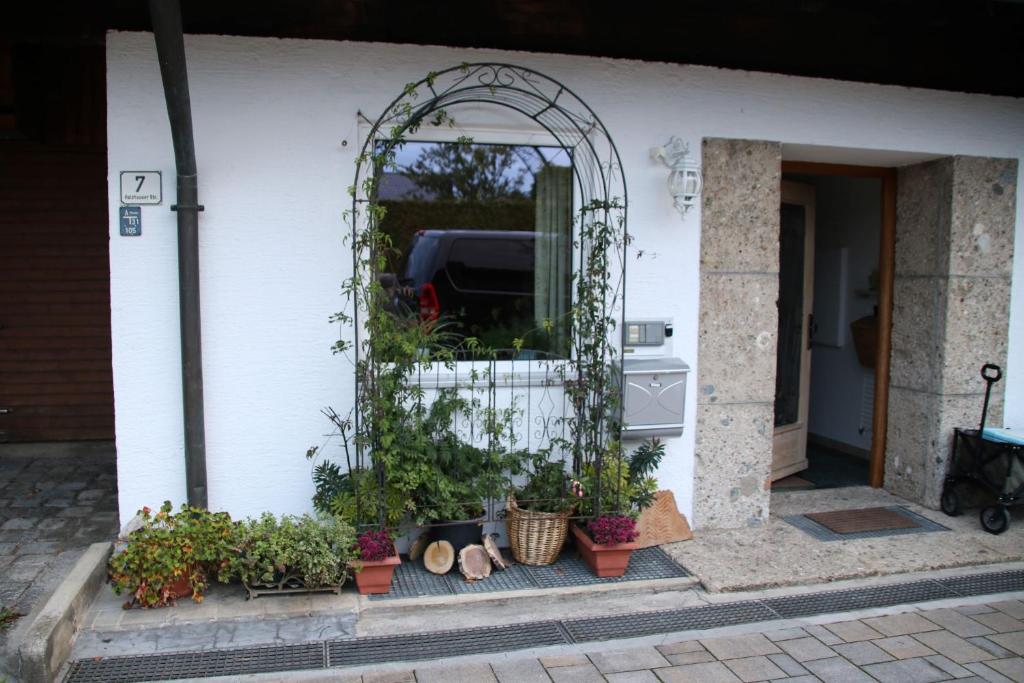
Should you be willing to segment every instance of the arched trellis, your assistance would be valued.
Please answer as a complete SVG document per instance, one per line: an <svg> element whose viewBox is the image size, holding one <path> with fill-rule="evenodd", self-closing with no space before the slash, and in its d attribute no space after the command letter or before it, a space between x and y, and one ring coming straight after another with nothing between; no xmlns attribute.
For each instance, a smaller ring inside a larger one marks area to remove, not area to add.
<svg viewBox="0 0 1024 683"><path fill-rule="evenodd" d="M611 443L617 443L621 422L622 350L621 339L627 244L626 218L627 196L620 157L612 138L596 113L567 86L533 69L502 63L475 63L444 69L406 86L372 125L357 159L351 214L352 231L353 279L348 289L354 303L351 321L355 330L356 383L355 444L357 468L380 445L367 404L367 394L376 391L384 368L394 364L374 346L373 322L382 309L382 296L375 274L384 269L376 224L382 215L376 202L379 182L395 149L424 126L441 125L452 120L460 105L491 105L512 110L534 121L571 155L576 213L573 230L574 264L570 329L571 357L557 364L557 373L565 386L567 414L560 418L569 426L565 446L572 456L573 470L578 474L584 463L590 463L601 477L602 455ZM378 483L379 522L384 524L386 466L374 462ZM600 510L601 490L593 491L595 512Z"/></svg>

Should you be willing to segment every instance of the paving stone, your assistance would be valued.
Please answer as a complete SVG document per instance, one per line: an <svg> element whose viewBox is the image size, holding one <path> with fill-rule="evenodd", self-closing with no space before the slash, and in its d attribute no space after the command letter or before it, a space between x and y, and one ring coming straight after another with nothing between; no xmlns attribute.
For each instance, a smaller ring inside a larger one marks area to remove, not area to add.
<svg viewBox="0 0 1024 683"><path fill-rule="evenodd" d="M11 531L16 531L32 529L37 525L39 520L38 518L20 517L14 517L6 521L0 529Z"/></svg>
<svg viewBox="0 0 1024 683"><path fill-rule="evenodd" d="M742 683L739 678L721 662L711 662L660 669L656 671L657 676L665 683Z"/></svg>
<svg viewBox="0 0 1024 683"><path fill-rule="evenodd" d="M391 671L387 672L383 672L363 674L362 679L362 683L416 683L416 679L413 671Z"/></svg>
<svg viewBox="0 0 1024 683"><path fill-rule="evenodd" d="M83 502L89 502L96 501L108 496L110 492L106 489L87 489L78 493L77 500Z"/></svg>
<svg viewBox="0 0 1024 683"><path fill-rule="evenodd" d="M932 649L924 645L913 637L908 635L880 639L871 641L877 646L883 649L897 659L909 659L917 657L923 657L935 654Z"/></svg>
<svg viewBox="0 0 1024 683"><path fill-rule="evenodd" d="M805 668L790 656L786 654L777 654L775 655L768 655L769 660L785 672L789 676L802 676L808 673L807 669Z"/></svg>
<svg viewBox="0 0 1024 683"><path fill-rule="evenodd" d="M14 542L0 542L0 556L13 555L18 547L19 544Z"/></svg>
<svg viewBox="0 0 1024 683"><path fill-rule="evenodd" d="M69 521L70 520L52 517L48 517L40 520L37 526L38 529L45 531L62 529L68 525Z"/></svg>
<svg viewBox="0 0 1024 683"><path fill-rule="evenodd" d="M554 656L540 657L540 663L547 669L558 667L573 666L589 664L589 659L583 655L558 655Z"/></svg>
<svg viewBox="0 0 1024 683"><path fill-rule="evenodd" d="M87 481L65 481L56 488L65 491L79 491L88 487Z"/></svg>
<svg viewBox="0 0 1024 683"><path fill-rule="evenodd" d="M749 634L738 636L717 638L702 640L701 643L720 660L733 659L746 657L781 653L780 649L762 634Z"/></svg>
<svg viewBox="0 0 1024 683"><path fill-rule="evenodd" d="M415 669L415 679L417 683L498 683L488 663L477 663L475 664L453 665L440 665Z"/></svg>
<svg viewBox="0 0 1024 683"><path fill-rule="evenodd" d="M976 674L989 683L1015 683L1015 682L998 672L986 666L986 663L978 662L965 664L965 668Z"/></svg>
<svg viewBox="0 0 1024 683"><path fill-rule="evenodd" d="M683 665L700 663L716 661L715 657L709 652L702 650L698 652L683 653L675 655L667 655L666 658L672 665Z"/></svg>
<svg viewBox="0 0 1024 683"><path fill-rule="evenodd" d="M67 508L73 505L73 500L69 498L55 498L46 501L43 506L47 508L56 508L60 509Z"/></svg>
<svg viewBox="0 0 1024 683"><path fill-rule="evenodd" d="M41 507L43 503L42 499L34 497L24 497L11 500L9 507L18 509L33 508Z"/></svg>
<svg viewBox="0 0 1024 683"><path fill-rule="evenodd" d="M987 635L995 631L956 610L952 609L936 609L921 613L926 619L963 638Z"/></svg>
<svg viewBox="0 0 1024 683"><path fill-rule="evenodd" d="M986 666L994 670L1016 682L1024 682L1024 658L1018 657L995 660L985 662Z"/></svg>
<svg viewBox="0 0 1024 683"><path fill-rule="evenodd" d="M1024 630L1024 622L1002 612L997 612L976 615L971 618L1000 633L1004 633Z"/></svg>
<svg viewBox="0 0 1024 683"><path fill-rule="evenodd" d="M995 612L996 610L988 604L978 603L979 604L965 605L954 608L959 612L966 615L970 615Z"/></svg>
<svg viewBox="0 0 1024 683"><path fill-rule="evenodd" d="M999 634L988 636L989 639L1004 648L1019 656L1024 656L1024 631L1018 631L1020 632Z"/></svg>
<svg viewBox="0 0 1024 683"><path fill-rule="evenodd" d="M553 668L548 670L548 674L555 683L604 683L605 679L597 669L593 665L589 664Z"/></svg>
<svg viewBox="0 0 1024 683"><path fill-rule="evenodd" d="M690 641L683 641L676 643L669 643L656 646L656 649L663 655L669 655L696 652L702 652L706 651L699 641L694 640Z"/></svg>
<svg viewBox="0 0 1024 683"><path fill-rule="evenodd" d="M947 673L954 678L967 678L972 676L971 672L943 655L935 655L924 658L929 662Z"/></svg>
<svg viewBox="0 0 1024 683"><path fill-rule="evenodd" d="M883 637L883 634L868 626L860 621L855 620L824 625L825 627L841 640L837 642L846 642L848 643L869 640ZM822 640L828 644L833 644Z"/></svg>
<svg viewBox="0 0 1024 683"><path fill-rule="evenodd" d="M849 662L841 657L829 658L810 661L804 665L815 675L826 683L874 683L873 679Z"/></svg>
<svg viewBox="0 0 1024 683"><path fill-rule="evenodd" d="M816 659L821 659L835 656L835 652L816 639L811 637L785 641L781 641L779 644L787 653L797 661L802 663L808 661Z"/></svg>
<svg viewBox="0 0 1024 683"><path fill-rule="evenodd" d="M887 636L897 636L935 630L939 630L938 626L916 613L904 613L878 617L868 618L861 620L866 625Z"/></svg>
<svg viewBox="0 0 1024 683"><path fill-rule="evenodd" d="M998 644L992 641L987 637L975 637L966 639L970 643L984 650L992 656L989 658L1004 658L1012 656L1015 654Z"/></svg>
<svg viewBox="0 0 1024 683"><path fill-rule="evenodd" d="M609 683L659 683L659 680L653 671L646 670L641 671L607 674L605 677Z"/></svg>
<svg viewBox="0 0 1024 683"><path fill-rule="evenodd" d="M51 555L59 552L64 549L61 544L53 542L32 541L21 545L18 551L18 555Z"/></svg>
<svg viewBox="0 0 1024 683"><path fill-rule="evenodd" d="M500 683L550 683L550 678L538 659L518 659L516 660L509 660L492 663L491 667L496 677Z"/></svg>
<svg viewBox="0 0 1024 683"><path fill-rule="evenodd" d="M13 581L10 577L5 575L4 579L0 584L0 606L12 605L17 603L24 592L28 589L30 585L28 581Z"/></svg>
<svg viewBox="0 0 1024 683"><path fill-rule="evenodd" d="M812 675L802 675L804 676L793 677L789 677L781 679L775 679L769 683L820 683L820 679Z"/></svg>
<svg viewBox="0 0 1024 683"><path fill-rule="evenodd" d="M859 666L889 661L895 659L890 654L871 642L863 641L859 642L843 644L832 646L835 651L853 663Z"/></svg>
<svg viewBox="0 0 1024 683"><path fill-rule="evenodd" d="M91 507L81 506L72 506L64 509L57 513L59 517L72 518L83 518L88 517L94 513Z"/></svg>
<svg viewBox="0 0 1024 683"><path fill-rule="evenodd" d="M1024 601L1016 600L1008 600L994 603L989 603L990 606L1019 620L1024 620Z"/></svg>
<svg viewBox="0 0 1024 683"><path fill-rule="evenodd" d="M785 676L786 673L765 656L750 657L730 660L725 663L732 672L744 682L749 683L756 681L763 681Z"/></svg>
<svg viewBox="0 0 1024 683"><path fill-rule="evenodd" d="M804 629L808 635L816 638L823 643L827 645L833 645L843 642L843 640L830 630L823 626L819 625L809 625L811 626L804 627Z"/></svg>
<svg viewBox="0 0 1024 683"><path fill-rule="evenodd" d="M914 638L937 652L960 664L968 662L985 660L991 658L987 652L963 639L945 630L915 634Z"/></svg>
<svg viewBox="0 0 1024 683"><path fill-rule="evenodd" d="M604 674L671 666L670 662L663 657L653 646L608 652L589 653L589 658L599 671Z"/></svg>
<svg viewBox="0 0 1024 683"><path fill-rule="evenodd" d="M950 679L948 674L923 658L916 658L876 664L866 666L862 669L882 683L932 683Z"/></svg>
<svg viewBox="0 0 1024 683"><path fill-rule="evenodd" d="M766 632L764 635L770 640L774 642L799 638L807 635L802 628L792 628Z"/></svg>

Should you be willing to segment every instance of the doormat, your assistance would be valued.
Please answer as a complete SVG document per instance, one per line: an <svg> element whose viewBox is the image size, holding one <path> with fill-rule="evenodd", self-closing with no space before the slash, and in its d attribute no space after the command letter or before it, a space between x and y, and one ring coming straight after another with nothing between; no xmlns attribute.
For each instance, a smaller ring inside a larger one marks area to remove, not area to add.
<svg viewBox="0 0 1024 683"><path fill-rule="evenodd" d="M786 516L784 520L818 539L823 541L850 540L937 531L948 531L948 528L913 512L902 506L891 506Z"/></svg>
<svg viewBox="0 0 1024 683"><path fill-rule="evenodd" d="M844 534L898 529L915 528L919 526L914 520L896 510L882 507L857 509L832 511L806 514L805 516L837 533Z"/></svg>

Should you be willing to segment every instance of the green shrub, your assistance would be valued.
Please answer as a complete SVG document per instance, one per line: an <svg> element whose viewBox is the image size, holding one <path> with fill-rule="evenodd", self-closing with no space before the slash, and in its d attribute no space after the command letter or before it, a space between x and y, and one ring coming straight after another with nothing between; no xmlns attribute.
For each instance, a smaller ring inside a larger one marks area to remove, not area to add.
<svg viewBox="0 0 1024 683"><path fill-rule="evenodd" d="M338 518L325 516L320 518L304 515L300 517L284 516L279 519L270 513L264 513L261 517L243 524L241 531L241 555L238 561L238 572L243 582L249 585L266 584L282 585L290 579L300 579L306 588L321 588L341 585L347 579L349 562L358 556L353 549L356 537L353 527Z"/></svg>
<svg viewBox="0 0 1024 683"><path fill-rule="evenodd" d="M209 578L227 582L231 579L238 546L238 528L226 512L215 513L182 504L179 514L172 514L171 502L167 500L154 516L146 506L141 510L142 526L129 535L126 548L111 557L108 566L109 579L116 594L127 593L132 597L124 606L160 607L174 600L172 587L184 577L191 587L193 600L200 603Z"/></svg>

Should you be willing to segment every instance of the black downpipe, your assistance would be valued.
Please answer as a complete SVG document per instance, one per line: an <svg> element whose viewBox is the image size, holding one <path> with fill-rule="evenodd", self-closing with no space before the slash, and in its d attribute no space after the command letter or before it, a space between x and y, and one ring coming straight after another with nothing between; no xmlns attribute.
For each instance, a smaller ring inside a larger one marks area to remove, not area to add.
<svg viewBox="0 0 1024 683"><path fill-rule="evenodd" d="M179 0L148 0L168 111L174 149L177 175L177 204L170 209L177 212L178 238L179 294L187 497L190 505L206 508L208 504L203 389L200 307L198 241L198 213L204 209L198 203L197 175L181 13Z"/></svg>

